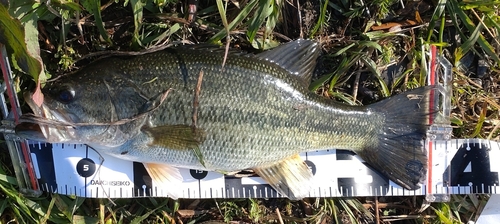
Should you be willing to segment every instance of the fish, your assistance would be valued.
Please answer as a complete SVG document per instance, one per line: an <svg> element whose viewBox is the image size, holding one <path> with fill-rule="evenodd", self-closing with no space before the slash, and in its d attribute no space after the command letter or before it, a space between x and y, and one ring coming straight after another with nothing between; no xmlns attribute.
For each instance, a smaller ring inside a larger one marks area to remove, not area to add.
<svg viewBox="0 0 500 224"><path fill-rule="evenodd" d="M321 52L320 44L313 40L299 39L255 55L232 49L226 54L224 49L204 44L171 47L163 50L130 56L113 56L95 61L75 72L50 81L43 87L44 101L40 106L34 103L30 92L25 93L25 100L34 113L21 116L22 123L16 126L16 133L24 138L53 143L86 144L97 151L122 159L143 163L154 184L168 192L168 197L177 198L181 196L176 187L183 180L177 168L183 168L228 173L251 169L282 195L296 201L306 197L313 186L313 174L298 153L329 149L344 149L353 151L370 166L403 188L411 190L418 189L427 176L427 153L424 145L428 128L436 117L432 95L439 90L436 86L422 87L401 93L366 106L352 106L319 96L308 88Z"/></svg>

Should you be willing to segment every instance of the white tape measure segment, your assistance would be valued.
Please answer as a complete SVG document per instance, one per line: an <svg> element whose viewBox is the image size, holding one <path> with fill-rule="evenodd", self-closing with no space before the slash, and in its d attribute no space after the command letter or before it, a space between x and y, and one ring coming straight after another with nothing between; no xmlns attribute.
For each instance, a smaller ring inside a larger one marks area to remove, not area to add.
<svg viewBox="0 0 500 224"><path fill-rule="evenodd" d="M182 191L182 198L267 198L282 197L258 176L239 177L224 175L219 173L185 169L179 169L184 180L181 186L155 186L142 164L123 160L106 155L99 156L94 150L85 145L30 143L33 163L41 189L48 192L94 198L124 198L150 196L166 197L165 188L173 188ZM493 161L500 161L500 150L498 142L476 139L456 139L447 141L432 141L434 151L432 161L431 185L422 185L421 189L410 191L402 188L368 166L352 152L343 150L327 150L300 154L314 173L314 187L310 193L311 197L391 196L426 195L438 195L480 193L497 194L498 190L500 164Z"/></svg>

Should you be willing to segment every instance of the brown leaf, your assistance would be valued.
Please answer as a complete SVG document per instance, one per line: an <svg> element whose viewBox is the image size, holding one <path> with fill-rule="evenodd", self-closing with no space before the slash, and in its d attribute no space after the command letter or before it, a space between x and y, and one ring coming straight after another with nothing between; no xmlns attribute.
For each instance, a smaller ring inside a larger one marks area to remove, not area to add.
<svg viewBox="0 0 500 224"><path fill-rule="evenodd" d="M44 96L43 98L43 93L41 92L41 88L40 79L37 83L37 86L34 93L33 92L32 98L33 102L39 107L43 104Z"/></svg>

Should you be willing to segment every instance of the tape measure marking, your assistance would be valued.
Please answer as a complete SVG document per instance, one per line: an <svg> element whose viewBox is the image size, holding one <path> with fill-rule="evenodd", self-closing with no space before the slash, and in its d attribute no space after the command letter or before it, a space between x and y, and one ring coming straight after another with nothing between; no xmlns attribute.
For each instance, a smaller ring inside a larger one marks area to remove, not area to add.
<svg viewBox="0 0 500 224"><path fill-rule="evenodd" d="M395 196L424 195L429 192L437 194L497 193L498 189L500 165L500 150L497 142L474 139L467 140L433 141L433 175L432 186L423 185L420 190L410 191L402 188L368 166L356 155L350 151L340 150L329 150L305 153L301 155L314 172L314 187L310 193L310 197L344 197L367 196ZM123 160L103 154L104 160L101 167L101 157L86 145L46 144L29 144L39 172L39 184L44 191L85 197L120 198L155 196L167 196L163 188L154 185L142 164ZM243 198L250 197L269 198L282 197L259 177L255 176L237 178L215 172L200 171L185 169L179 169L184 180L181 186L174 186L182 191L183 198ZM452 178L447 178L447 173L453 173ZM95 172L92 166L95 163Z"/></svg>

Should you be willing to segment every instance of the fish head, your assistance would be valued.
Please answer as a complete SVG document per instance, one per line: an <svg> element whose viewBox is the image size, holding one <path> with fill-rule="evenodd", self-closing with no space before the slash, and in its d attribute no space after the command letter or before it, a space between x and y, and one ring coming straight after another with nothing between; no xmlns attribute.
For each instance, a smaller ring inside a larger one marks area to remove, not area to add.
<svg viewBox="0 0 500 224"><path fill-rule="evenodd" d="M22 137L33 140L55 143L87 144L100 147L116 147L121 145L138 133L147 118L138 115L140 108L148 101L125 81L110 75L93 75L78 73L46 84L42 90L44 97L42 105L38 105L34 102L32 93L24 93L25 100L34 113L30 115L23 115L20 120L22 123L16 126L16 133Z"/></svg>

